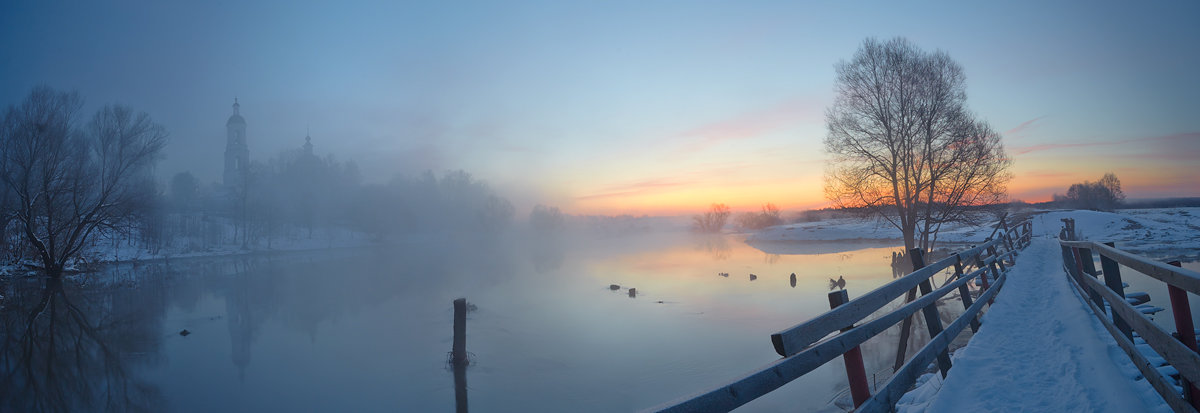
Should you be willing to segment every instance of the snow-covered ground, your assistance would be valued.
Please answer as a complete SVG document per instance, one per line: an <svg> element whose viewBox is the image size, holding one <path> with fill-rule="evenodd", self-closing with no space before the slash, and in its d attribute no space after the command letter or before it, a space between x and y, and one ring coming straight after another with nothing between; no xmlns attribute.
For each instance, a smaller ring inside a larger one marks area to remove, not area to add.
<svg viewBox="0 0 1200 413"><path fill-rule="evenodd" d="M1080 239L1116 242L1118 247L1155 258L1186 258L1200 259L1200 208L1185 208L1140 209L1103 212L1080 210L1034 211L1033 219L1035 235L1056 235L1062 226L1061 218L1074 218ZM900 232L888 223L879 219L838 218L823 221L789 224L772 227L750 234L745 241L752 243L787 243L809 241L851 240L900 240ZM993 222L980 227L957 224L944 226L937 237L938 242L980 242L992 233Z"/></svg>
<svg viewBox="0 0 1200 413"><path fill-rule="evenodd" d="M900 231L886 221L874 218L835 218L816 222L807 222L781 225L767 228L749 235L745 241L753 243L762 242L827 241L834 240L901 240ZM995 220L988 225L980 227L957 224L948 224L939 231L938 242L974 242L981 241L992 233Z"/></svg>
<svg viewBox="0 0 1200 413"><path fill-rule="evenodd" d="M69 270L77 271L94 264L145 261L179 258L227 256L266 252L319 250L323 249L364 247L375 243L367 234L340 228L315 229L310 237L307 230L298 229L267 239L263 237L246 246L238 242L231 227L222 227L221 241L201 246L189 241L188 237L178 237L155 251L124 238L112 240L99 237L69 266ZM34 257L27 257L16 262L0 263L0 276L15 275L37 275L40 264Z"/></svg>
<svg viewBox="0 0 1200 413"><path fill-rule="evenodd" d="M1078 239L1105 242L1112 241L1119 248L1157 259L1179 259L1191 261L1200 259L1200 208L1186 208L1138 209L1113 212L1103 212L1079 210L1051 211L1038 214L1033 217L1035 235L1057 235L1062 225L1061 218L1071 218L1075 220Z"/></svg>
<svg viewBox="0 0 1200 413"><path fill-rule="evenodd" d="M983 328L971 340L968 346L955 353L954 365L943 383L939 374L926 374L916 389L903 397L897 411L910 412L1040 411L1119 412L1166 412L1171 411L1145 380L1136 380L1140 373L1070 286L1061 268L1061 255L1056 242L1049 238L1035 238L1009 274L1007 283L983 319Z"/></svg>

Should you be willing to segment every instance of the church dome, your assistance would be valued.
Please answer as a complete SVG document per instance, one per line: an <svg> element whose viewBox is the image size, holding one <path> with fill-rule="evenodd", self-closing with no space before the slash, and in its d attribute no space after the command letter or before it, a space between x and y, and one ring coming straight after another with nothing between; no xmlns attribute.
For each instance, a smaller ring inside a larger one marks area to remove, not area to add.
<svg viewBox="0 0 1200 413"><path fill-rule="evenodd" d="M240 115L240 105L235 96L235 101L233 105L233 115L227 120L227 125L240 124L245 124L245 120Z"/></svg>

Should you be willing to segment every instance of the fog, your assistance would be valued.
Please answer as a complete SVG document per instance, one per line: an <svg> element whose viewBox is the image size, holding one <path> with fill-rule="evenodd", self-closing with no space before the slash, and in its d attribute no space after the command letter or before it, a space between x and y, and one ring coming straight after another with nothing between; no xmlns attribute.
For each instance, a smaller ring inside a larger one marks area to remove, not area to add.
<svg viewBox="0 0 1200 413"><path fill-rule="evenodd" d="M844 287L854 298L904 274L907 249L975 241L1009 210L1006 199L1034 202L1106 173L1133 198L1195 195L1198 101L1195 5L1114 6L1022 4L952 5L579 3L567 2L89 2L78 4L17 0L0 5L0 411L629 411L643 409L710 387L777 359L768 335L826 311L829 291ZM895 176L963 178L963 185L920 184L931 196L908 196L926 215L890 224L888 190L842 191L883 197L839 204L826 177L837 157L826 142L837 101L850 102L838 71L872 35L934 53L954 71L953 99L972 102L942 113L963 143L985 130L994 152L910 165L971 166L990 158L999 170ZM847 381L835 362L745 406L750 411L837 410ZM863 344L869 369L883 381L899 337L894 328ZM935 188L969 189L988 176L990 197L932 196ZM932 239L945 223L957 236ZM1021 29L979 23L1018 20ZM465 297L464 315L451 304Z"/></svg>

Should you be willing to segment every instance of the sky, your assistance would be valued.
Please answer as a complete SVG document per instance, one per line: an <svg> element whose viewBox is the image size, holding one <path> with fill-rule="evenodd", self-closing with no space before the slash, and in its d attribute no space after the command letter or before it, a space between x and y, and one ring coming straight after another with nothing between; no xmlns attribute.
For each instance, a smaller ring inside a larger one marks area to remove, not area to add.
<svg viewBox="0 0 1200 413"><path fill-rule="evenodd" d="M1200 195L1200 3L1194 2L794 2L622 1L592 2L179 2L147 1L75 2L16 0L0 4L0 105L15 105L36 85L79 91L86 100L85 114L106 103L122 103L146 112L170 131L172 139L157 173L164 179L186 170L206 182L221 181L226 123L236 96L246 121L251 158L261 160L301 145L309 134L318 153L356 161L367 182L385 182L395 175L462 169L485 181L524 211L540 202L576 214L688 215L718 201L745 211L769 202L788 210L824 207L824 110L834 102L835 63L850 58L865 38L904 36L926 50L944 50L965 68L970 109L1000 132L1013 163L1010 199L1044 201L1075 183L1115 172L1130 199Z"/></svg>

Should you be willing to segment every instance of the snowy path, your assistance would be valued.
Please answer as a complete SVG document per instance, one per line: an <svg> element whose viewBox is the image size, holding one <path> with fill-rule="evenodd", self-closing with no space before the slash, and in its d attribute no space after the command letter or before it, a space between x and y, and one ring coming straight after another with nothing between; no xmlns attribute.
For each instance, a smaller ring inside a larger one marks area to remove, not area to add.
<svg viewBox="0 0 1200 413"><path fill-rule="evenodd" d="M1134 412L1169 411L1164 403L1145 381L1134 381L1136 369L1071 288L1061 269L1061 256L1056 241L1038 237L1021 256L1003 290L984 319L984 326L967 347L957 352L953 368L928 407L930 412L1025 411L1065 412L1070 411L1101 412Z"/></svg>

